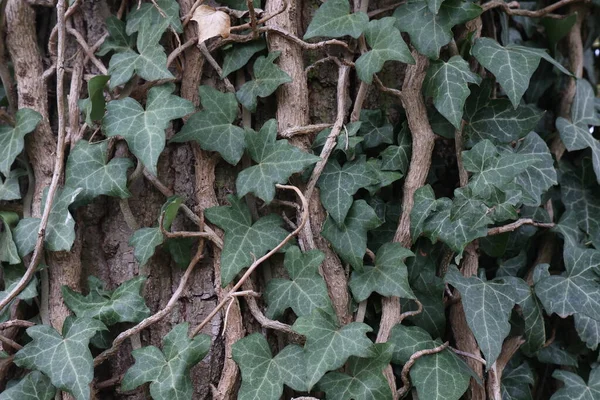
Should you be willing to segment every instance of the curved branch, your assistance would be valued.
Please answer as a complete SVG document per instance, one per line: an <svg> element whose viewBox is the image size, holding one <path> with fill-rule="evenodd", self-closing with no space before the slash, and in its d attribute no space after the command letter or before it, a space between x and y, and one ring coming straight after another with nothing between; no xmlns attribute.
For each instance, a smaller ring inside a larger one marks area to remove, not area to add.
<svg viewBox="0 0 600 400"><path fill-rule="evenodd" d="M418 359L424 356L429 355L435 354L441 352L449 346L449 342L446 342L441 345L434 348L430 349L421 350L416 352L412 355L404 366L401 373L401 378L404 385L397 391L396 396L397 398L401 398L407 393L411 386L410 380L408 376L411 368Z"/></svg>
<svg viewBox="0 0 600 400"><path fill-rule="evenodd" d="M546 7L535 11L519 9L520 5L519 2L515 1L509 3L499 0L495 0L484 4L482 6L484 12L491 9L499 7L502 8L505 13L509 15L523 16L528 17L537 18L545 16L556 18L562 18L565 16L559 15L547 15L554 11L567 5L579 2L585 2L588 0L561 0Z"/></svg>
<svg viewBox="0 0 600 400"><path fill-rule="evenodd" d="M499 234L513 231L524 225L531 225L536 227L545 228L552 228L556 225L553 223L545 223L537 222L530 218L522 218L514 222L506 225L505 225L488 229L488 236L496 235Z"/></svg>

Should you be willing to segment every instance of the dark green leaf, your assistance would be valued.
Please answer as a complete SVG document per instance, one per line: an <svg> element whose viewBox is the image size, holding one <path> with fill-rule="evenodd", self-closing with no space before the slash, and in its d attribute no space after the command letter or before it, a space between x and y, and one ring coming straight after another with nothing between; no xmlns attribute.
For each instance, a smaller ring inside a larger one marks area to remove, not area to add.
<svg viewBox="0 0 600 400"><path fill-rule="evenodd" d="M6 177L10 177L10 169L17 156L20 154L24 146L24 137L35 129L42 118L38 112L28 108L23 108L18 110L15 116L15 126L0 125L0 172Z"/></svg>
<svg viewBox="0 0 600 400"><path fill-rule="evenodd" d="M127 19L127 34L130 35L141 30L144 23L149 23L150 26L155 26L163 22L164 18L158 9L157 6L163 11L166 16L166 20L171 27L178 33L183 33L183 28L180 19L180 11L179 3L175 0L154 0L156 4L148 3L143 3L134 9L129 15Z"/></svg>
<svg viewBox="0 0 600 400"><path fill-rule="evenodd" d="M362 12L350 13L350 6L348 1L344 0L334 0L322 3L312 19L308 27L304 36L304 40L316 37L331 37L335 38L348 35L356 39L361 35L366 28L369 21L368 16Z"/></svg>
<svg viewBox="0 0 600 400"><path fill-rule="evenodd" d="M595 400L600 398L600 367L596 367L591 370L587 385L582 378L574 373L567 371L558 369L554 371L552 375L554 378L563 382L564 386L557 391L549 400L571 400L575 399L582 400Z"/></svg>
<svg viewBox="0 0 600 400"><path fill-rule="evenodd" d="M264 40L261 39L244 43L237 43L233 45L233 47L225 52L222 69L222 74L224 77L238 70L247 64L254 54L266 49L266 44Z"/></svg>
<svg viewBox="0 0 600 400"><path fill-rule="evenodd" d="M14 385L0 393L0 400L50 400L54 399L56 390L52 385L49 378L43 374L37 371L33 371L26 376Z"/></svg>

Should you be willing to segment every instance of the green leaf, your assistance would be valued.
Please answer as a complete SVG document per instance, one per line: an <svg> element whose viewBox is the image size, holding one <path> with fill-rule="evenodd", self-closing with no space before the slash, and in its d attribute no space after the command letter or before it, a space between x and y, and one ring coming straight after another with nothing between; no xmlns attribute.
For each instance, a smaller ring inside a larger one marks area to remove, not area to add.
<svg viewBox="0 0 600 400"><path fill-rule="evenodd" d="M386 17L381 19L370 21L364 31L365 38L371 50L361 55L356 62L355 65L358 77L365 82L371 84L374 74L380 72L383 66L386 61L398 61L410 64L414 64L414 59L411 54L398 29L394 27L395 21L394 17Z"/></svg>
<svg viewBox="0 0 600 400"><path fill-rule="evenodd" d="M332 311L331 302L328 296L327 287L323 278L319 273L319 269L324 259L324 254L317 250L312 250L302 254L299 248L294 246L289 248L286 252L284 265L290 279L273 278L268 282L265 294L265 299L268 305L266 314L268 318L279 318L287 308L291 308L297 316L303 316L310 315L314 309L318 308L328 311Z"/></svg>
<svg viewBox="0 0 600 400"><path fill-rule="evenodd" d="M336 139L336 145L333 151L340 151L344 152L349 160L354 159L357 148L356 148L364 139L357 134L362 124L359 120L358 122L353 122L343 126L343 131ZM312 146L318 154L323 147L332 129L330 128L326 128L318 134L313 142Z"/></svg>
<svg viewBox="0 0 600 400"><path fill-rule="evenodd" d="M367 338L366 333L373 331L369 326L363 323L354 322L339 328L332 316L320 309L315 309L310 316L299 317L293 325L293 329L306 337L306 343L304 347L304 351L306 358L306 389L310 391L326 372L340 368L350 356L365 357L371 357L373 353L372 347L373 343Z"/></svg>
<svg viewBox="0 0 600 400"><path fill-rule="evenodd" d="M153 81L163 79L173 79L174 77L167 67L167 57L162 46L158 43L163 33L168 25L168 21L164 20L161 24L153 25L145 21L141 24L137 38L137 52L129 49L114 54L109 63L108 73L111 77L109 87L111 89L128 82L135 73L147 81Z"/></svg>
<svg viewBox="0 0 600 400"><path fill-rule="evenodd" d="M373 210L364 200L358 200L353 203L342 226L338 226L330 216L323 225L322 232L323 237L329 241L336 252L346 263L348 263L358 270L362 270L363 262L363 258L366 252L367 236L368 231L377 227L382 223Z"/></svg>
<svg viewBox="0 0 600 400"><path fill-rule="evenodd" d="M5 265L3 268L5 290L0 291L0 300L4 299L19 283L25 273L25 269L20 265ZM36 276L34 276L21 293L16 298L20 300L31 300L38 296L37 285L38 287L38 280ZM17 300L12 300L0 313L0 322L4 322L10 319L11 313L11 305Z"/></svg>
<svg viewBox="0 0 600 400"><path fill-rule="evenodd" d="M261 39L244 43L237 43L233 44L232 48L224 52L225 53L222 68L222 76L225 77L243 67L249 62L253 55L267 48L265 41Z"/></svg>
<svg viewBox="0 0 600 400"><path fill-rule="evenodd" d="M304 354L302 348L296 345L288 345L274 357L267 341L261 334L255 333L238 340L232 347L232 354L233 358L240 368L242 375L242 383L238 396L238 400L278 400L283 393L283 384L299 391L304 391L306 384L304 379L306 366Z"/></svg>
<svg viewBox="0 0 600 400"><path fill-rule="evenodd" d="M586 343L587 347L592 350L596 350L600 341L600 321L590 318L580 313L574 315L575 328L580 338Z"/></svg>
<svg viewBox="0 0 600 400"><path fill-rule="evenodd" d="M124 52L128 50L131 50L135 42L134 37L129 37L126 32L125 23L111 14L106 20L106 28L109 34L100 47L96 54L100 56L103 56L107 54L111 51L120 52Z"/></svg>
<svg viewBox="0 0 600 400"><path fill-rule="evenodd" d="M488 281L484 281L476 277L464 277L455 266L451 266L445 277L445 281L455 287L461 293L462 303L468 325L475 337L489 365L495 362L501 351L503 341L508 335L510 331L509 319L513 308L517 301L518 296L512 282L499 279Z"/></svg>
<svg viewBox="0 0 600 400"><path fill-rule="evenodd" d="M154 227L150 228L142 228L134 232L128 243L129 245L135 247L134 256L141 266L145 265L155 252L156 248L164 242L164 237L159 227Z"/></svg>
<svg viewBox="0 0 600 400"><path fill-rule="evenodd" d="M298 172L320 160L319 157L309 154L290 144L285 140L277 140L277 123L276 119L269 119L262 127L259 133L250 130L246 130L246 147L251 158L258 164L245 169L239 173L236 182L236 186L239 198L250 192L270 204L275 195L275 184L285 184L291 175Z"/></svg>
<svg viewBox="0 0 600 400"><path fill-rule="evenodd" d="M69 251L74 243L75 237L75 222L68 209L69 205L73 203L83 189L79 188L76 189L66 186L61 189L57 189L50 213L45 235L45 249L52 251ZM13 232L15 241L20 255L25 256L34 250L37 238L41 218L23 218L18 224ZM45 188L42 204L45 204L47 192L48 188Z"/></svg>
<svg viewBox="0 0 600 400"><path fill-rule="evenodd" d="M103 129L108 137L121 136L127 141L130 150L144 165L151 172L156 175L158 158L165 146L165 132L171 120L181 118L194 110L193 103L172 94L175 89L173 83L154 87L149 90L145 109L135 100L129 97L119 100L109 101L107 108L107 113L103 120Z"/></svg>
<svg viewBox="0 0 600 400"><path fill-rule="evenodd" d="M192 400L193 388L190 376L190 369L204 358L210 349L211 337L205 334L201 334L191 339L187 338L189 324L186 322L175 326L163 339L163 351L154 346L149 346L134 350L132 354L136 363L128 369L121 383L122 390L132 390L146 382L150 382L150 396L156 400Z"/></svg>
<svg viewBox="0 0 600 400"><path fill-rule="evenodd" d="M512 277L506 277L506 282L513 286L524 322L524 329L525 343L521 346L521 350L528 355L533 355L544 346L546 339L546 335L545 324L541 304L535 294L534 290L520 278Z"/></svg>
<svg viewBox="0 0 600 400"><path fill-rule="evenodd" d="M78 198L78 203L86 203L92 200L99 195L107 195L122 198L126 198L131 195L127 187L127 170L134 165L128 158L114 158L107 163L108 153L108 141L101 142L92 144L85 140L79 140L71 151L67 161L65 175L66 175L65 184L71 187L81 188L82 191Z"/></svg>
<svg viewBox="0 0 600 400"><path fill-rule="evenodd" d="M394 296L409 299L414 299L415 295L409 285L407 268L405 264L405 259L414 255L411 251L403 247L398 243L385 243L377 252L375 260L375 266L365 266L363 271L353 271L349 286L356 301L360 302L367 299L374 291L383 296Z"/></svg>
<svg viewBox="0 0 600 400"><path fill-rule="evenodd" d="M384 171L399 171L404 175L408 170L412 149L412 140L407 124L404 123L398 135L398 145L391 145L387 147L380 154L382 162L381 169Z"/></svg>
<svg viewBox="0 0 600 400"><path fill-rule="evenodd" d="M273 94L280 85L287 83L292 82L292 78L285 72L278 67L274 62L278 58L281 53L280 51L271 52L266 56L257 57L253 67L254 75L254 79L245 83L237 92L236 96L240 103L247 109L252 112L256 112L257 102L257 97L263 98Z"/></svg>
<svg viewBox="0 0 600 400"><path fill-rule="evenodd" d="M54 399L56 390L52 385L49 378L43 374L35 370L27 375L16 384L0 393L0 400L50 400Z"/></svg>
<svg viewBox="0 0 600 400"><path fill-rule="evenodd" d="M596 367L591 370L587 385L581 377L572 372L564 370L557 369L553 372L552 377L563 382L564 386L557 391L549 400L570 400L574 399L583 400L594 400L600 398L600 367Z"/></svg>
<svg viewBox="0 0 600 400"><path fill-rule="evenodd" d="M15 127L10 126L0 125L0 172L6 177L10 177L10 169L17 156L20 154L24 146L24 137L35 129L42 118L40 114L33 110L28 108L23 108L18 110L15 116Z"/></svg>
<svg viewBox="0 0 600 400"><path fill-rule="evenodd" d="M393 398L390 387L383 373L383 371L389 363L391 359L393 346L387 343L379 343L373 345L374 356L369 358L349 357L348 364L347 373L335 372L329 372L319 381L318 385L319 389L325 392L328 399L335 400L369 399L376 400L385 400Z"/></svg>
<svg viewBox="0 0 600 400"><path fill-rule="evenodd" d="M461 24L475 18L482 13L482 8L471 2L456 0L447 0L442 3L437 14L431 11L428 2L423 1L413 0L397 8L393 15L397 20L397 26L401 32L407 32L411 38L411 42L418 52L432 59L438 59L441 47L447 45L452 39L452 28L456 25Z"/></svg>
<svg viewBox="0 0 600 400"><path fill-rule="evenodd" d="M562 318L579 313L595 320L600 320L600 285L596 279L600 271L600 251L569 246L565 246L563 255L566 272L560 275L549 275L544 277L536 283L535 288L536 293L548 314L555 313Z"/></svg>
<svg viewBox="0 0 600 400"><path fill-rule="evenodd" d="M323 206L338 226L342 226L347 215L353 203L353 196L359 189L379 182L376 172L367 164L365 156L359 156L355 160L344 163L343 167L334 159L329 159L318 181L318 185L320 189L320 198Z"/></svg>
<svg viewBox="0 0 600 400"><path fill-rule="evenodd" d="M403 174L399 172L395 171L386 171L382 170L382 160L376 158L372 158L367 161L368 166L376 175L377 179L377 183L364 187L369 191L370 195L374 195L381 189L392 184L394 182L402 178Z"/></svg>
<svg viewBox="0 0 600 400"><path fill-rule="evenodd" d="M473 373L466 364L449 350L446 349L440 352L418 358L410 370L410 378L417 391L419 398L435 400L458 400L468 388L470 379ZM397 323L392 330L388 342L394 345L393 363L400 364L406 363L415 352L422 350L438 347L442 342L432 340L431 336L421 328L415 326L409 327Z"/></svg>
<svg viewBox="0 0 600 400"><path fill-rule="evenodd" d="M563 72L570 75L570 73L566 70L546 53L544 49L538 49L515 45L502 46L493 39L485 38L478 38L471 50L471 54L487 69L494 74L500 85L505 91L514 107L517 108L523 95L528 88L530 79L537 68L542 57L557 66Z"/></svg>
<svg viewBox="0 0 600 400"><path fill-rule="evenodd" d="M147 277L139 276L124 282L113 291L107 291L103 289L103 282L92 276L88 277L90 290L88 295L84 296L72 290L67 286L62 286L62 293L65 304L80 318L92 318L97 319L109 326L122 322L139 322L150 315L150 311L146 306L144 299L141 295L141 291Z"/></svg>
<svg viewBox="0 0 600 400"><path fill-rule="evenodd" d="M79 106L85 116L85 120L89 127L94 126L94 121L101 120L104 115L106 102L104 96L104 89L111 76L103 75L96 75L88 81L88 98L79 101Z"/></svg>
<svg viewBox="0 0 600 400"><path fill-rule="evenodd" d="M410 229L413 242L415 242L420 235L425 231L425 224L431 213L437 211L437 204L435 194L431 186L427 184L416 190L413 197L414 203L410 216Z"/></svg>
<svg viewBox="0 0 600 400"><path fill-rule="evenodd" d="M26 172L20 169L14 169L9 172L9 174L3 182L0 175L0 200L4 200L8 201L21 199L21 192L19 182L19 177L26 175Z"/></svg>
<svg viewBox="0 0 600 400"><path fill-rule="evenodd" d="M533 386L535 382L534 374L528 362L525 362L512 369L512 361L504 370L501 381L501 391L503 400L533 400L530 386Z"/></svg>
<svg viewBox="0 0 600 400"><path fill-rule="evenodd" d="M177 195L173 195L168 198L163 205L162 205L158 222L162 219L164 230L169 230L173 221L176 217L179 209L184 199Z"/></svg>
<svg viewBox="0 0 600 400"><path fill-rule="evenodd" d="M54 386L71 394L78 400L88 400L90 396L90 384L93 379L93 358L88 346L90 340L97 332L107 329L100 321L87 318L78 318L73 323L71 327L64 333L64 337L51 327L44 325L38 325L28 328L26 332L33 340L16 353L14 361L17 366L42 372L49 377Z"/></svg>
<svg viewBox="0 0 600 400"><path fill-rule="evenodd" d="M208 220L225 231L224 246L221 257L221 283L223 287L230 283L242 269L249 266L254 258L258 258L277 246L287 236L288 232L281 228L282 221L280 217L274 214L270 214L261 218L253 224L249 209L245 203L233 195L229 195L228 200L231 205L227 206L212 207L205 210L205 215Z"/></svg>
<svg viewBox="0 0 600 400"><path fill-rule="evenodd" d="M150 3L142 3L129 14L127 18L127 34L131 35L136 32L141 32L143 23L149 23L150 26L155 26L160 24L164 21L164 17L160 13L156 6ZM179 3L175 0L155 0L156 3L166 15L168 23L175 32L182 33L183 29L180 17L180 10Z"/></svg>
<svg viewBox="0 0 600 400"><path fill-rule="evenodd" d="M363 144L364 148L372 148L384 143L388 144L392 144L394 135L393 126L385 121L381 110L362 110L360 115L361 127L360 125L359 135L364 137Z"/></svg>
<svg viewBox="0 0 600 400"><path fill-rule="evenodd" d="M558 341L554 341L548 346L544 347L537 352L537 357L540 362L548 364L564 365L565 366L577 367L578 365L577 355L574 354L568 350L564 343Z"/></svg>
<svg viewBox="0 0 600 400"><path fill-rule="evenodd" d="M17 222L19 217L16 213L5 211L0 211L0 218L3 228L0 232L0 262L6 262L10 264L19 264L21 261L16 244L14 242L11 227Z"/></svg>
<svg viewBox="0 0 600 400"><path fill-rule="evenodd" d="M459 56L454 56L446 62L442 61L435 61L430 64L425 81L425 93L433 98L435 108L458 129L460 128L463 114L464 105L466 100L470 93L468 83L480 84L481 79L478 75L470 71L469 64Z"/></svg>
<svg viewBox="0 0 600 400"><path fill-rule="evenodd" d="M495 188L502 191L507 189L507 185L531 166L539 160L533 156L525 157L521 154L507 153L499 153L497 148L488 140L483 140L473 147L471 150L463 152L463 161L465 169L473 174L469 181L469 185L474 195L486 198L490 197Z"/></svg>
<svg viewBox="0 0 600 400"><path fill-rule="evenodd" d="M316 37L329 37L336 38L348 35L356 39L361 35L366 28L369 21L368 16L362 12L350 13L350 5L348 1L344 0L334 0L322 3L312 19L303 38L305 40Z"/></svg>
<svg viewBox="0 0 600 400"><path fill-rule="evenodd" d="M209 86L200 86L199 91L202 104L204 109L192 115L188 120L183 129L172 138L170 142L184 142L192 140L197 141L204 150L217 151L229 163L233 165L237 164L243 155L245 144L244 129L231 124L237 118L238 110L238 104L233 93L223 93Z"/></svg>

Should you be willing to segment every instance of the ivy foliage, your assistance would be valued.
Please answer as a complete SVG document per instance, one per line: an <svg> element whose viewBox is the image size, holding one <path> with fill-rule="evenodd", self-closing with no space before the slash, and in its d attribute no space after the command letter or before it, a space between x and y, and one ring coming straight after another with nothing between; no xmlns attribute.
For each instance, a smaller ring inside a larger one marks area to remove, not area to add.
<svg viewBox="0 0 600 400"><path fill-rule="evenodd" d="M268 400L307 395L336 400L411 398L457 400L479 385L489 398L528 400L534 398L595 400L600 398L600 170L598 56L600 49L600 4L595 1L543 10L540 5L454 0L410 0L394 7L373 3L369 9L345 0L330 0L295 11L308 19L301 29L283 29L270 4L262 11L260 2L225 0L195 10L221 14L233 27L200 43L189 35L187 12L176 0L143 1L106 18L103 43L85 48L83 97L68 99L69 111L37 106L15 73L19 104L15 104L4 69L0 89L0 203L1 323L28 328L12 338L3 338L0 363L15 363L0 399L52 399L61 390L80 400L91 399L104 369L94 371L97 349L117 348L127 338L165 317L147 292L158 286L155 280L173 266L189 267L166 310L170 317L159 347L146 344L130 352L133 362L115 384L122 392L148 389L151 399L188 400L210 392L192 380L203 359L216 371L224 356L228 372L238 367L241 375L234 385L239 400ZM59 260L98 244L84 241L87 220L99 207L114 207L122 211L132 259L124 260L133 276L103 280L89 275L86 289L62 286L60 299L73 314L51 328L43 311L49 275ZM185 308L186 296L209 298L218 296L222 320L207 320L192 330ZM39 164L44 155L34 153L66 122L68 141L56 175ZM168 197L160 210L131 209L127 200L144 201L159 195L140 183L142 176ZM203 192L191 199L172 193L191 183L195 179L214 183L215 195ZM295 104L280 104L306 76L310 93ZM216 277L219 287L214 291L198 287L197 273ZM234 343L230 340L228 320L241 317L245 325ZM192 57L203 57L204 69L197 78L186 75ZM194 154L197 165L172 165L182 154ZM68 61L70 85L81 72ZM200 232L176 232L193 225ZM228 313L241 302L243 312ZM30 321L9 321L25 314ZM198 332L212 326L212 336ZM192 80L199 92L189 93Z"/></svg>

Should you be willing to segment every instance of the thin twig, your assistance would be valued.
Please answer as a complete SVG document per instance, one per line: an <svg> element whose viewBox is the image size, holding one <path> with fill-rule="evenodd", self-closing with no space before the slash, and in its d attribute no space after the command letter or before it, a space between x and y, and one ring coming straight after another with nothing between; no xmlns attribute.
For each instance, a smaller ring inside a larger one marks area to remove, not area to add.
<svg viewBox="0 0 600 400"><path fill-rule="evenodd" d="M287 8L288 4L286 0L285 0L283 1L282 2L282 6L275 12L271 14L267 15L260 19L256 22L257 25L261 25L265 23L271 19L279 15L284 12ZM251 29L251 23L246 23L244 24L235 26L230 29L231 32L238 31L243 31L249 29Z"/></svg>
<svg viewBox="0 0 600 400"><path fill-rule="evenodd" d="M466 357L473 359L479 362L483 365L486 365L486 360L474 354L463 351L460 350L450 346L448 346L448 348L457 354Z"/></svg>
<svg viewBox="0 0 600 400"><path fill-rule="evenodd" d="M416 299L412 299L417 305L417 309L412 311L408 311L401 314L400 315L398 319L398 323L400 323L406 318L418 315L419 314L423 311L423 306L421 302L417 299L415 298Z"/></svg>
<svg viewBox="0 0 600 400"><path fill-rule="evenodd" d="M530 218L522 218L514 222L506 225L505 225L488 229L488 236L509 232L513 231L524 225L531 225L536 227L545 228L552 228L556 225L553 223L545 223L537 222Z"/></svg>
<svg viewBox="0 0 600 400"><path fill-rule="evenodd" d="M372 19L377 16L386 12L394 10L400 6L406 3L406 1L400 1L402 2L395 3L388 6L383 7L379 9L368 12L369 19Z"/></svg>
<svg viewBox="0 0 600 400"><path fill-rule="evenodd" d="M302 208L303 212L301 221L297 228L291 233L273 249L257 260L252 263L237 283L232 288L227 295L224 296L222 300L200 324L193 330L192 335L193 336L197 335L212 319L224 306L228 304L231 295L237 291L256 269L260 264L269 258L278 251L288 242L302 230L308 218L309 212L307 200L300 190L294 186L277 184L276 187L280 189L293 190L296 192L302 204Z"/></svg>
<svg viewBox="0 0 600 400"><path fill-rule="evenodd" d="M7 346L8 346L16 350L19 350L23 348L24 347L11 339L3 335L0 335L0 342Z"/></svg>
<svg viewBox="0 0 600 400"><path fill-rule="evenodd" d="M483 4L482 7L484 12L497 7L501 7L506 14L511 15L530 17L535 18L546 16L556 10L566 5L579 2L584 2L588 0L561 0L546 7L535 11L520 9L520 5L519 2L515 1L509 3L494 0ZM551 15L555 18L560 18L565 17L560 15Z"/></svg>
<svg viewBox="0 0 600 400"><path fill-rule="evenodd" d="M199 39L195 36L194 36L173 50L169 55L167 59L167 67L169 67L176 58L184 51L188 48L194 45L198 40Z"/></svg>
<svg viewBox="0 0 600 400"><path fill-rule="evenodd" d="M123 374L116 376L107 380L99 382L94 385L97 390L103 390L111 388L119 384L124 376L124 374Z"/></svg>
<svg viewBox="0 0 600 400"><path fill-rule="evenodd" d="M364 300L359 303L355 318L354 317L355 322L364 322L368 300Z"/></svg>
<svg viewBox="0 0 600 400"><path fill-rule="evenodd" d="M306 135L315 133L331 127L333 125L329 123L322 123L320 124L309 125L298 127L292 127L287 129L278 135L282 138L289 138L293 137L297 135Z"/></svg>
<svg viewBox="0 0 600 400"><path fill-rule="evenodd" d="M441 345L431 349L427 349L421 350L416 352L412 355L404 366L401 373L401 377L403 385L397 392L396 397L401 398L407 393L411 386L410 380L408 376L411 368L418 359L424 356L429 355L435 354L441 352L449 346L449 342L446 342Z"/></svg>
<svg viewBox="0 0 600 400"><path fill-rule="evenodd" d="M29 321L16 319L15 320L11 320L1 323L0 324L0 330L2 330L13 327L27 327L25 328L31 327L37 325L34 323Z"/></svg>
<svg viewBox="0 0 600 400"><path fill-rule="evenodd" d="M250 21L250 25L253 35L254 39L258 38L259 34L258 30L257 29L257 23L256 12L254 8L254 4L253 0L247 0L247 6L249 11Z"/></svg>
<svg viewBox="0 0 600 400"><path fill-rule="evenodd" d="M214 59L204 43L198 43L198 47L200 51L205 58L217 72L225 84L226 87L229 92L234 93L236 92L235 88L227 77L228 76L223 76L223 71L218 62Z"/></svg>
<svg viewBox="0 0 600 400"><path fill-rule="evenodd" d="M67 32L75 37L76 40L86 55L88 59L92 61L93 63L103 75L107 75L108 72L105 66L101 61L97 59L90 47L87 43L83 37L76 29L72 28L67 28Z"/></svg>

